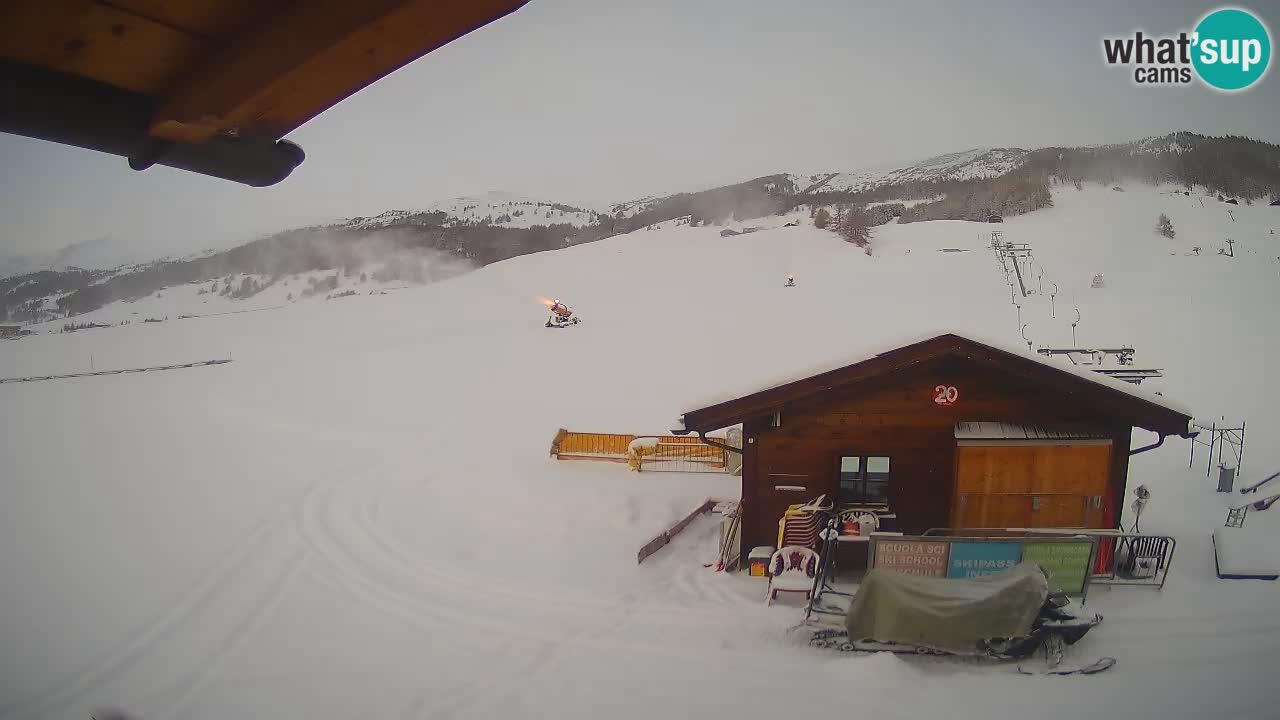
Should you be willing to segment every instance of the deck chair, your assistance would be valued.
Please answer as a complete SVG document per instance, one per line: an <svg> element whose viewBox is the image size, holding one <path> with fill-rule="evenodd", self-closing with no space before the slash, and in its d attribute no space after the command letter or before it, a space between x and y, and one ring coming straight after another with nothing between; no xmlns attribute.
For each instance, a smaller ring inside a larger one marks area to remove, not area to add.
<svg viewBox="0 0 1280 720"><path fill-rule="evenodd" d="M804 593L806 600L811 599L814 581L820 565L820 557L815 551L807 547L797 546L786 546L776 551L770 559L770 578L766 605L771 605L780 592Z"/></svg>

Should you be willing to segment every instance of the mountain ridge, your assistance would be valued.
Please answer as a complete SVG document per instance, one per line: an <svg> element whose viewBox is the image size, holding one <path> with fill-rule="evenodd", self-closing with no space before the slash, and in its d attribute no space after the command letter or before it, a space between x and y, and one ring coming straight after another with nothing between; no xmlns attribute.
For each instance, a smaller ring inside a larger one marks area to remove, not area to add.
<svg viewBox="0 0 1280 720"><path fill-rule="evenodd" d="M103 269L74 265L0 278L0 321L33 322L88 312L110 301L136 299L172 284L202 282L251 275L259 279L239 290L237 297L250 297L285 276L324 271L373 275L391 281L421 282L440 277L434 267L476 267L520 255L585 243L679 219L692 224L722 224L783 213L802 206L858 209L876 205L862 226L944 219L985 220L994 215L1018 215L1050 205L1049 183L1099 183L1109 187L1127 180L1201 188L1248 202L1280 193L1280 146L1239 136L1212 137L1184 131L1113 144L1056 148L981 147L939 155L905 165L858 171L802 175L778 173L696 192L644 198L610 205L607 212L501 191L435 201L417 209L389 209L380 213L283 231L219 252L210 251ZM65 258L105 242L101 239L49 255ZM864 236L846 224L840 232L850 238Z"/></svg>

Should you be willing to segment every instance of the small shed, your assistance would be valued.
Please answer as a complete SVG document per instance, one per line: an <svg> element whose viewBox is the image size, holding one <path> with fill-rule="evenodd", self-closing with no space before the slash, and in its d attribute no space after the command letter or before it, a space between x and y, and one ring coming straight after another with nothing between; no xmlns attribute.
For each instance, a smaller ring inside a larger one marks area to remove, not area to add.
<svg viewBox="0 0 1280 720"><path fill-rule="evenodd" d="M21 326L17 325L0 325L0 338L7 338L18 337L22 332Z"/></svg>
<svg viewBox="0 0 1280 720"><path fill-rule="evenodd" d="M1125 497L1130 457L1164 442L1166 436L1190 437L1192 417L1165 399L1114 379L954 334L945 334L902 345L846 365L719 399L683 413L676 434L705 433L741 423L743 428L742 547L775 544L778 522L787 507L825 494L845 509L869 508L897 521L894 530L915 534L941 527L994 528L1040 527L1117 528ZM1131 451L1134 427L1155 433L1159 441Z"/></svg>

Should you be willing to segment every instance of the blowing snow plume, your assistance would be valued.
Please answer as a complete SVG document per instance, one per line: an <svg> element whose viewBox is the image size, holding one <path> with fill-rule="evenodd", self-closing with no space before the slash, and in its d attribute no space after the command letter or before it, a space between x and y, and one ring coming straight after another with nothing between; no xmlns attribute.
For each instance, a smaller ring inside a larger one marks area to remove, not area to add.
<svg viewBox="0 0 1280 720"><path fill-rule="evenodd" d="M321 257L324 267L318 269L340 269L344 275L366 274L376 282L400 281L418 284L424 284L456 276L476 268L476 263L469 259L461 247L451 251L423 241L428 239L408 228L394 228L359 234L354 240L349 233L323 233L309 240L310 249Z"/></svg>
<svg viewBox="0 0 1280 720"><path fill-rule="evenodd" d="M342 277L362 277L378 282L401 282L424 284L459 275L480 266L468 245L448 229L418 226L385 228L371 231L337 227L307 228L278 233L220 253L186 260L154 263L142 268L109 276L105 273L45 273L6 280L0 291L5 317L15 317L34 302L51 318L90 312L114 301L133 301L172 286L213 281L238 279L238 285L223 293L236 300L248 299L288 276L336 270L335 283ZM47 318L22 315L33 321ZM13 285L14 293L6 292L6 285Z"/></svg>

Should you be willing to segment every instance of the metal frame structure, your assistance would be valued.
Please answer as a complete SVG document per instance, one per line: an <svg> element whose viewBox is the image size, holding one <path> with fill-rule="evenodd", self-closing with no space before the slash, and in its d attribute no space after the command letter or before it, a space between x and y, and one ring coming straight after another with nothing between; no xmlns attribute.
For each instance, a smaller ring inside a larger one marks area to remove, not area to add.
<svg viewBox="0 0 1280 720"><path fill-rule="evenodd" d="M1210 477L1214 463L1214 450L1218 452L1217 465L1220 469L1223 465L1224 448L1228 448L1235 461L1235 469L1238 476L1242 467L1242 460L1244 448L1246 422L1242 421L1239 427L1218 426L1218 421L1214 421L1209 427L1195 422L1194 428L1208 432L1208 441L1204 440L1205 432L1200 433L1192 438L1189 462L1189 469L1194 466L1196 445L1206 446L1209 450L1206 468L1206 477Z"/></svg>
<svg viewBox="0 0 1280 720"><path fill-rule="evenodd" d="M1119 367L1111 368L1094 367L1089 368L1094 372L1134 384L1139 384L1146 379L1163 377L1163 368L1139 368L1133 366L1135 349L1130 346L1108 348L1083 348L1079 347L1063 348L1053 348L1047 347L1039 348L1036 352L1047 357L1066 355L1073 365L1081 366L1077 360L1079 355L1087 355L1092 357L1094 365L1100 365L1109 356L1114 356Z"/></svg>
<svg viewBox="0 0 1280 720"><path fill-rule="evenodd" d="M1097 363L1101 363L1108 355L1114 355L1119 366L1130 366L1133 362L1133 357L1136 351L1132 346L1123 346L1113 348L1082 348L1078 347L1066 348L1052 348L1046 347L1038 349L1037 352L1046 356L1067 355L1073 364L1077 364L1074 355L1092 355Z"/></svg>
<svg viewBox="0 0 1280 720"><path fill-rule="evenodd" d="M831 580L836 570L840 519L841 512L834 512L828 520L826 526L820 533L821 545L819 569L815 575L810 598L805 607L805 622L809 620L814 613L829 615L843 615L843 610L839 612L818 607L819 601L824 594L830 594L852 598L853 594L837 590Z"/></svg>
<svg viewBox="0 0 1280 720"><path fill-rule="evenodd" d="M1023 297L1027 297L1030 293L1021 272L1021 260L1026 259L1029 265L1033 260L1032 251L1030 245L1026 243L1003 242L1003 231L995 230L990 232L991 238L991 246L998 256L1007 279L1011 273L1016 276L1018 287ZM1010 258L1012 262L1012 270L1009 264Z"/></svg>

